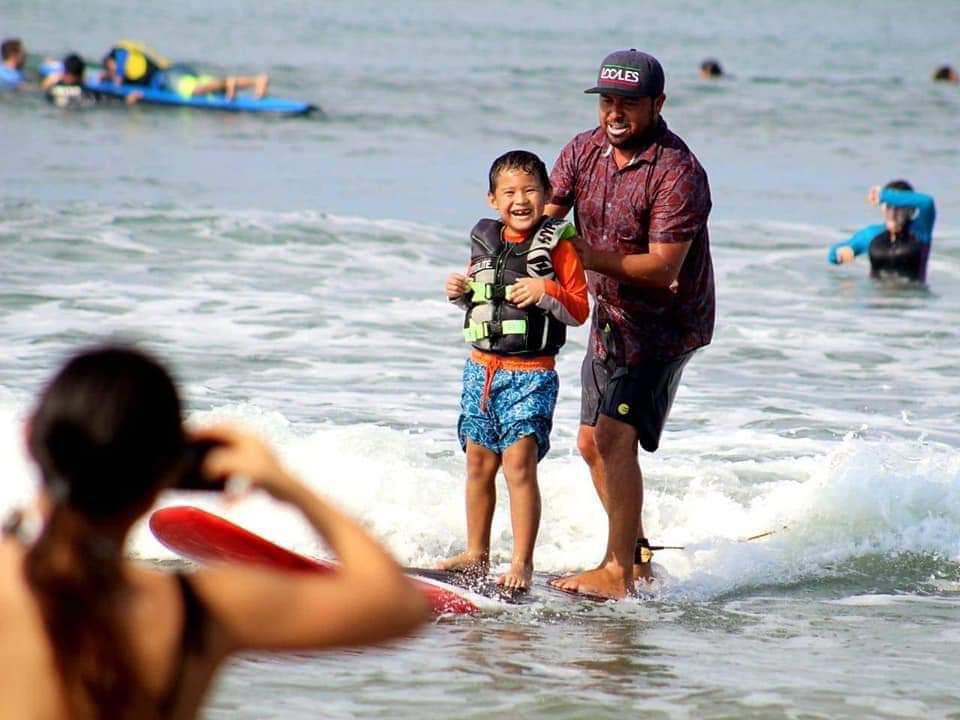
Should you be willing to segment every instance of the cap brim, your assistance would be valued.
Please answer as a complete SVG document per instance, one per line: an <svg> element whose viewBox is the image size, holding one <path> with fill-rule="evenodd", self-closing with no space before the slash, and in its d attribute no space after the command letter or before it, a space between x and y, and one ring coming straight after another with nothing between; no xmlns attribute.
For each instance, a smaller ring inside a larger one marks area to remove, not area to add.
<svg viewBox="0 0 960 720"><path fill-rule="evenodd" d="M624 97L646 97L641 93L625 89L615 88L602 88L598 86L584 91L584 94L599 94L612 95Z"/></svg>

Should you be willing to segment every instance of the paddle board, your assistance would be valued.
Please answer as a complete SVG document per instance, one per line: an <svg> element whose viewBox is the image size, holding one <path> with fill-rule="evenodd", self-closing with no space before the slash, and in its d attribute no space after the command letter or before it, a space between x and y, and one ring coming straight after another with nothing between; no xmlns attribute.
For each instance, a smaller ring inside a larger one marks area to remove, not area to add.
<svg viewBox="0 0 960 720"><path fill-rule="evenodd" d="M101 82L97 71L89 68L84 79L84 87L93 92L109 97L124 99L132 93L137 92L143 96L137 102L141 103L212 110L289 115L306 115L317 109L314 105L305 102L269 96L260 98L240 92L230 101L222 93L212 93L200 96L185 97L164 88L129 85L116 85L112 82ZM62 72L62 62L50 61L40 65L40 75L45 76L54 72Z"/></svg>
<svg viewBox="0 0 960 720"><path fill-rule="evenodd" d="M217 515L192 506L177 506L160 509L151 514L149 524L152 533L165 546L182 557L199 563L224 561L254 564L288 571L330 573L336 572L336 564L295 553ZM480 591L489 590L489 584L484 578L474 582L460 574L426 570L407 569L408 573L424 594L434 614L475 614L484 609L501 607L499 592L496 599L487 596Z"/></svg>

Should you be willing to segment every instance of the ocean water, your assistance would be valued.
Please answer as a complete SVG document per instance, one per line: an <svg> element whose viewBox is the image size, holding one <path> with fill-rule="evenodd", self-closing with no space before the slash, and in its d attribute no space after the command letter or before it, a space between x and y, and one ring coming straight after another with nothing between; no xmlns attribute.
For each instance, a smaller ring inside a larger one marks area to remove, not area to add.
<svg viewBox="0 0 960 720"><path fill-rule="evenodd" d="M250 656L233 662L209 699L208 718L622 718L761 718L960 717L955 656L960 646L960 191L960 88L930 83L932 67L956 58L960 4L750 2L649 4L372 2L337 4L170 1L152 9L110 0L4 0L0 34L20 34L37 57L77 50L95 60L116 37L137 37L169 56L223 70L270 70L275 94L317 102L324 112L302 120L119 106L63 114L32 96L0 97L0 411L1 513L30 498L36 481L22 450L22 423L43 381L77 345L111 336L133 337L171 362L183 386L193 423L231 418L262 431L306 481L360 517L406 565L429 565L463 546L463 457L454 438L463 355L457 315L442 295L445 275L464 264L469 226L486 213L485 177L493 156L523 146L552 163L564 142L595 122L594 100L584 95L605 52L625 45L648 49L662 58L667 74L666 119L687 141L709 172L714 200L711 231L720 302L716 341L689 363L659 453L640 458L646 479L645 526L652 540L687 548L656 554L662 585L652 599L603 604L552 599L475 618L444 619L389 647L290 657ZM537 552L538 571L557 573L597 563L605 541L605 519L575 445L584 329L579 329L560 356L561 387L551 453L539 467L545 508ZM938 216L927 290L873 283L863 262L839 269L825 263L826 246L878 217L864 199L870 186L901 176L936 196ZM162 503L197 502L302 553L326 553L296 514L259 497L225 508L215 498L178 495ZM504 490L492 533L495 560L507 560L511 542ZM139 527L129 552L151 562L172 556ZM705 56L719 57L729 76L712 83L697 79L696 66ZM759 542L738 541L769 529L777 533Z"/></svg>

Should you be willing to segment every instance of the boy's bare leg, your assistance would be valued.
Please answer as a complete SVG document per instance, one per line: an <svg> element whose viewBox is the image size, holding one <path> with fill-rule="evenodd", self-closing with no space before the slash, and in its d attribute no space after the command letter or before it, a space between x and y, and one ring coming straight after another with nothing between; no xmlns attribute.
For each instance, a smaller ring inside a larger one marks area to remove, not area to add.
<svg viewBox="0 0 960 720"><path fill-rule="evenodd" d="M500 456L492 450L468 440L466 452L467 473L466 490L467 536L467 551L437 563L436 568L444 570L474 571L485 573L488 567L491 526L495 507L496 497L495 477L501 462Z"/></svg>
<svg viewBox="0 0 960 720"><path fill-rule="evenodd" d="M530 587L534 570L533 555L541 514L541 499L537 478L538 444L535 437L531 435L522 438L504 451L503 466L510 497L510 507L513 536L513 552L510 570L497 578L497 583L508 590L525 590Z"/></svg>

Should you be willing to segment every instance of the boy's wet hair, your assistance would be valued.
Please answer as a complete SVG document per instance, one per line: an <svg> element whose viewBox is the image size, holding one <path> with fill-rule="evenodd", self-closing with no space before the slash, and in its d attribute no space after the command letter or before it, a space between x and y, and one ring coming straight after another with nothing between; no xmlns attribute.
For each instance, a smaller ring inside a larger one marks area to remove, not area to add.
<svg viewBox="0 0 960 720"><path fill-rule="evenodd" d="M889 189L907 191L913 192L913 186L907 181L903 179L897 179L889 182L884 186L884 189Z"/></svg>
<svg viewBox="0 0 960 720"><path fill-rule="evenodd" d="M23 51L23 42L18 38L11 38L3 41L2 45L0 45L0 59L6 60Z"/></svg>
<svg viewBox="0 0 960 720"><path fill-rule="evenodd" d="M549 192L551 188L549 177L545 164L536 154L523 150L512 150L498 157L493 163L489 172L489 193L495 194L499 175L503 172L510 170L516 170L525 172L536 177L545 191Z"/></svg>
<svg viewBox="0 0 960 720"><path fill-rule="evenodd" d="M78 54L70 54L63 59L63 69L65 74L68 74L82 79L85 71L85 62Z"/></svg>

